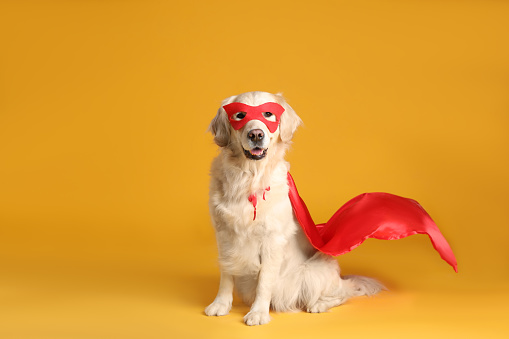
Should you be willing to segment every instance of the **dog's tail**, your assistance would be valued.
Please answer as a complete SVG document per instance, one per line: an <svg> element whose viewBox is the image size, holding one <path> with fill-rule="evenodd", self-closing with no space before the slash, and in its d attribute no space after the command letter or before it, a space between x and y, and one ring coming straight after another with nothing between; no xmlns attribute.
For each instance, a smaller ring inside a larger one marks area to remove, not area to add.
<svg viewBox="0 0 509 339"><path fill-rule="evenodd" d="M343 284L343 289L344 293L346 293L345 297L364 296L362 295L370 296L376 294L382 290L386 290L385 286L376 280L368 277L353 275L348 275L343 277L342 276Z"/></svg>

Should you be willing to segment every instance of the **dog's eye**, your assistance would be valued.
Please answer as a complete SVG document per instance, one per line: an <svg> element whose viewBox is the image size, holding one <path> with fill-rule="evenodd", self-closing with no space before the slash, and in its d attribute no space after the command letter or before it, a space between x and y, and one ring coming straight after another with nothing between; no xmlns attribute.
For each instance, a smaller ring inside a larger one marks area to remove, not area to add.
<svg viewBox="0 0 509 339"><path fill-rule="evenodd" d="M246 112L238 112L233 115L234 120L239 121L243 119L246 115Z"/></svg>
<svg viewBox="0 0 509 339"><path fill-rule="evenodd" d="M263 115L267 120L272 121L276 121L276 117L273 113L269 112L263 112Z"/></svg>

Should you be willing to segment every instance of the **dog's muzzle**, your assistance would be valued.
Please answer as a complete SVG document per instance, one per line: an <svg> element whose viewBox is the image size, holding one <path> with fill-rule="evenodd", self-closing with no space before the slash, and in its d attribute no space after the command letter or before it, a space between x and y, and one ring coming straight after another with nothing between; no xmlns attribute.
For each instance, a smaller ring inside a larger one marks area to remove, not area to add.
<svg viewBox="0 0 509 339"><path fill-rule="evenodd" d="M256 147L250 150L245 150L244 148L244 153L247 158L253 160L260 160L264 158L267 154L267 150L269 149L263 149L259 147Z"/></svg>
<svg viewBox="0 0 509 339"><path fill-rule="evenodd" d="M253 129L248 132L247 137L249 140L249 144L252 146L249 151L244 149L244 153L248 159L255 160L260 160L265 157L267 153L267 149L263 147L264 143L265 134L262 129Z"/></svg>

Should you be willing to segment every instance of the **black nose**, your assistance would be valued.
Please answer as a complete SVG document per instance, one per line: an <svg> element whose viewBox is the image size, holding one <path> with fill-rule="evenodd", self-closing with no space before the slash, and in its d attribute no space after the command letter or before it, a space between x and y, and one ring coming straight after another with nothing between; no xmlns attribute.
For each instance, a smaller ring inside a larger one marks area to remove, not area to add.
<svg viewBox="0 0 509 339"><path fill-rule="evenodd" d="M249 139L254 142L261 141L264 137L264 132L260 129L254 129L250 131L249 130L248 137Z"/></svg>

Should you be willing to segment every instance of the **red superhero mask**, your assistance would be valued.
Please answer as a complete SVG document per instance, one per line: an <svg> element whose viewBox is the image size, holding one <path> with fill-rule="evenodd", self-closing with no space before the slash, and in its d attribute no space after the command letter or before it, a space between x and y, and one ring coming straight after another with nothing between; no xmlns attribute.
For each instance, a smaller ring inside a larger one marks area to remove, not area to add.
<svg viewBox="0 0 509 339"><path fill-rule="evenodd" d="M235 130L239 130L241 128L248 122L252 120L258 120L264 123L272 134L278 129L281 116L285 110L281 105L273 102L269 102L256 106L252 106L238 102L234 102L223 106L228 116L230 123ZM275 117L275 121L268 120L273 116Z"/></svg>

